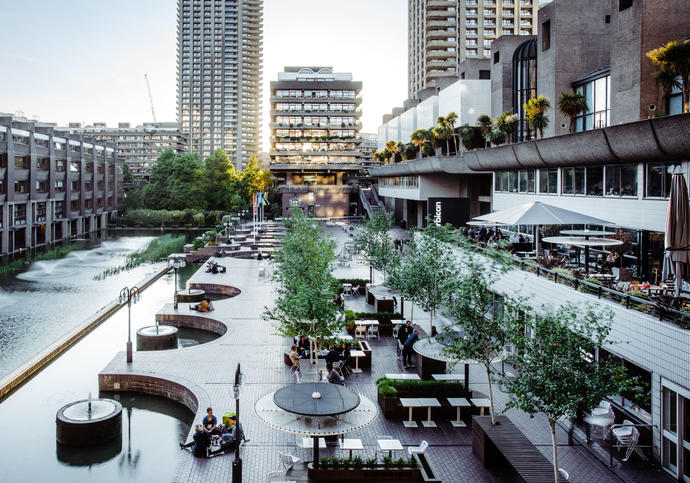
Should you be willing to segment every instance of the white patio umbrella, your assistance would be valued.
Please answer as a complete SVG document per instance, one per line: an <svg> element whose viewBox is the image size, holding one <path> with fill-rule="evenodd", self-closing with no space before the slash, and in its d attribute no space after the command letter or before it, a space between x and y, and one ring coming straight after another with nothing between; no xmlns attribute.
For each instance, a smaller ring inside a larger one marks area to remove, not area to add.
<svg viewBox="0 0 690 483"><path fill-rule="evenodd" d="M544 203L536 201L515 206L510 208L474 218L474 220L504 224L509 225L531 225L535 226L535 245L537 253L539 248L538 243L538 233L539 225L561 224L568 225L572 224L579 225L614 225L614 223L587 215Z"/></svg>

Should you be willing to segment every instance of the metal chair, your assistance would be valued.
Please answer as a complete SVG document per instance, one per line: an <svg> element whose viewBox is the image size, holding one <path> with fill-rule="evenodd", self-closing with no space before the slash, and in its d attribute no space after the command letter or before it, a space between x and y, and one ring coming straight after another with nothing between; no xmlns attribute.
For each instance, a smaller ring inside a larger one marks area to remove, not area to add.
<svg viewBox="0 0 690 483"><path fill-rule="evenodd" d="M293 455L287 454L281 452L280 455L281 463L285 469L286 472L292 469L296 463L300 462L301 459Z"/></svg>
<svg viewBox="0 0 690 483"><path fill-rule="evenodd" d="M293 480L288 480L287 481L285 472L277 471L272 472L268 473L267 478L267 483L297 483Z"/></svg>
<svg viewBox="0 0 690 483"><path fill-rule="evenodd" d="M367 330L365 326L359 325L355 327L355 337L358 338L366 338Z"/></svg>
<svg viewBox="0 0 690 483"><path fill-rule="evenodd" d="M428 447L429 445L427 441L426 440L422 440L419 446L415 447L408 447L408 454L410 455L417 454L423 454Z"/></svg>
<svg viewBox="0 0 690 483"><path fill-rule="evenodd" d="M626 452L622 461L626 463L633 452L637 453L645 462L647 459L640 449L637 445L639 438L639 432L632 422L628 420L624 420L622 427L615 428L611 430L612 433L621 447L626 447Z"/></svg>
<svg viewBox="0 0 690 483"><path fill-rule="evenodd" d="M355 297L359 296L360 294L360 285L355 285L357 286L352 287L352 290L351 295Z"/></svg>
<svg viewBox="0 0 690 483"><path fill-rule="evenodd" d="M344 368L344 361L334 361L332 365L333 369L337 371L341 378L344 378L343 370Z"/></svg>
<svg viewBox="0 0 690 483"><path fill-rule="evenodd" d="M367 339L370 335L372 337L375 335L378 341L379 340L380 341L378 326L373 325L368 327L367 332Z"/></svg>

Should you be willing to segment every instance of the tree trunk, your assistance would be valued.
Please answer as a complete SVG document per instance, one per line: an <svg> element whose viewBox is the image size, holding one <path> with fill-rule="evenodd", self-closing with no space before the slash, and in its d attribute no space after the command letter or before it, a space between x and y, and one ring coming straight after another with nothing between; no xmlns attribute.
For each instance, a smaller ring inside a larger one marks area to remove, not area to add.
<svg viewBox="0 0 690 483"><path fill-rule="evenodd" d="M450 151L449 146L450 148L449 142L447 137L446 140L446 156L448 156L450 155Z"/></svg>
<svg viewBox="0 0 690 483"><path fill-rule="evenodd" d="M569 133L573 133L574 126L575 122L575 118L571 117L570 119L569 128Z"/></svg>
<svg viewBox="0 0 690 483"><path fill-rule="evenodd" d="M553 418L549 418L549 423L551 428L553 451L554 478L554 483L559 483L559 476L558 453L556 435L556 422Z"/></svg>
<svg viewBox="0 0 690 483"><path fill-rule="evenodd" d="M454 148L455 149L454 154L457 155L458 153L458 148L457 139L455 134L453 134L453 138Z"/></svg>
<svg viewBox="0 0 690 483"><path fill-rule="evenodd" d="M688 87L689 80L688 78L684 78L683 80L682 78L683 108L683 113L687 113L690 112L689 85Z"/></svg>
<svg viewBox="0 0 690 483"><path fill-rule="evenodd" d="M433 333L433 310L430 310L430 330L428 334L428 337L431 337Z"/></svg>
<svg viewBox="0 0 690 483"><path fill-rule="evenodd" d="M486 367L488 383L489 392L490 408L490 412L492 425L496 424L495 414L495 410L493 394L490 369L490 363ZM465 387L468 387L470 381L465 381Z"/></svg>

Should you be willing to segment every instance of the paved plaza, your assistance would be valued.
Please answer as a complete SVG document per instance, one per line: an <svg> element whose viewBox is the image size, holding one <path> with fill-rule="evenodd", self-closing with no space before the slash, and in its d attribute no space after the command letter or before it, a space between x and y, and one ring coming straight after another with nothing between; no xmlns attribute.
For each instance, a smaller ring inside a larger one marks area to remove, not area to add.
<svg viewBox="0 0 690 483"><path fill-rule="evenodd" d="M175 381L192 390L198 399L197 422L203 417L207 405L211 405L217 415L235 409L232 389L236 364L241 363L244 381L241 391L240 419L250 442L242 446L241 455L244 463L243 482L264 482L269 472L280 470L279 452L291 453L309 461L310 452L295 449L295 436L269 428L254 415L254 404L262 396L294 381L282 357L291 341L274 333L271 323L260 318L264 307L272 302L272 285L268 277L259 276L260 261L224 258L220 262L228 267L225 274L209 274L200 269L188 282L230 285L242 291L235 297L214 302L215 310L207 315L227 325L227 333L211 343L173 351L137 352L130 367L126 366L124 353L119 354L102 372L115 378L135 374ZM399 439L404 446L417 446L423 439L430 443L426 455L443 482L494 482L514 481L515 475L508 471L486 470L472 454L471 429L453 427L449 421L437 419L438 428L405 428L400 420L387 420L380 414L373 423L349 436L362 439L365 450L359 455L365 458L375 455L377 436L386 435ZM566 421L558 431L560 466L568 471L571 482L672 481L664 472L635 461L624 463L616 462L611 470L607 465L609 456L600 446L579 444L585 438L581 431L574 430L575 442L570 444ZM372 348L372 369L345 377L347 386L374 401L378 398L374 381L385 374L406 371L397 357L394 341L390 336L368 340ZM180 452L174 481L189 482L230 481L233 455L228 454L206 459L195 459L188 450ZM551 461L551 443L548 425L543 415L532 419L523 413L511 410L506 414ZM355 259L349 267L337 267L336 277L368 278L369 267ZM472 389L487 393L486 376L478 367L471 367L470 384ZM346 307L357 311L374 310L360 297L346 297ZM428 314L415 307L414 320L424 327L428 325ZM337 228L330 228L340 247L348 238L347 233ZM507 397L494 386L498 410L504 409ZM321 456L346 456L339 448L329 448L321 451ZM186 316L195 315L182 303L177 312ZM171 306L165 306L165 313L175 312ZM411 315L406 302L406 317Z"/></svg>

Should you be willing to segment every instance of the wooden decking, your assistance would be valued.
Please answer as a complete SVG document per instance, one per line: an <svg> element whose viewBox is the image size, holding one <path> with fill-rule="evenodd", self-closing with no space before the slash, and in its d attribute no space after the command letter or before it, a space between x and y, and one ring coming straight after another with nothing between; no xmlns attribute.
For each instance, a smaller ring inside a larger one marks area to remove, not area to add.
<svg viewBox="0 0 690 483"><path fill-rule="evenodd" d="M490 417L473 418L473 451L486 467L508 464L513 468L522 481L529 483L549 483L554 481L553 465L524 435L506 416L497 416L498 425L492 425ZM568 481L561 477L560 482Z"/></svg>

